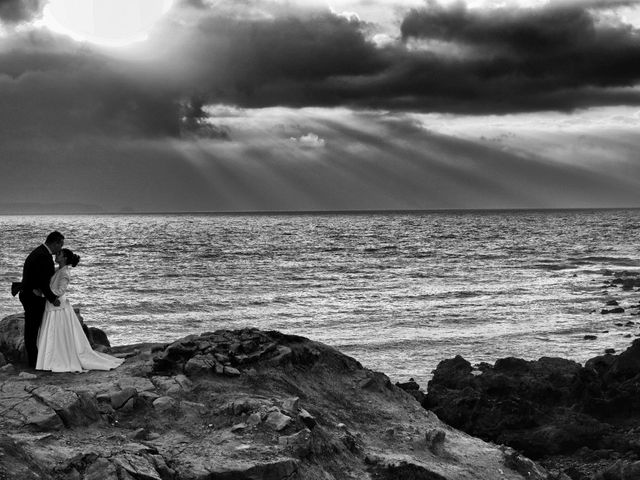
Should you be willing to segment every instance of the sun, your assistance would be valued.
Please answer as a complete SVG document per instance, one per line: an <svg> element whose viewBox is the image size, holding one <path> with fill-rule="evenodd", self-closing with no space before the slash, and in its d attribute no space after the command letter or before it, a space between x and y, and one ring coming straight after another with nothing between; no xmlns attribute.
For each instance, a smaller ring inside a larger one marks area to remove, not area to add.
<svg viewBox="0 0 640 480"><path fill-rule="evenodd" d="M108 46L122 46L146 39L149 31L160 17L170 9L175 0L50 0L43 10L43 22L47 28L68 35L77 40Z"/></svg>

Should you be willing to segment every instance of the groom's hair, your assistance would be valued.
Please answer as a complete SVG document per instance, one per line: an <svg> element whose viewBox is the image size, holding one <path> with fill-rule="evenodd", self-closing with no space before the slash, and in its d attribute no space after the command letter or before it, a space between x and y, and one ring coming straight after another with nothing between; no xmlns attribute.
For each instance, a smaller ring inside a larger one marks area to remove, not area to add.
<svg viewBox="0 0 640 480"><path fill-rule="evenodd" d="M56 243L64 240L64 236L58 231L52 231L47 237L45 243L50 244Z"/></svg>

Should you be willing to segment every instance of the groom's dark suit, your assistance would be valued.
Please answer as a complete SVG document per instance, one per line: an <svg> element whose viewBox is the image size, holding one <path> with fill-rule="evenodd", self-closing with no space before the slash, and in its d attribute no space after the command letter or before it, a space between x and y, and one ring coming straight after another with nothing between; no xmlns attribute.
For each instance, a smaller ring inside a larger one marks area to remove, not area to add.
<svg viewBox="0 0 640 480"><path fill-rule="evenodd" d="M37 357L37 338L44 312L46 300L54 303L57 298L50 288L50 280L55 272L55 268L52 256L46 246L42 244L30 253L24 263L22 283L22 290L20 294L20 300L25 310L25 322L24 339L29 365L35 369ZM34 290L40 291L45 297L37 295Z"/></svg>

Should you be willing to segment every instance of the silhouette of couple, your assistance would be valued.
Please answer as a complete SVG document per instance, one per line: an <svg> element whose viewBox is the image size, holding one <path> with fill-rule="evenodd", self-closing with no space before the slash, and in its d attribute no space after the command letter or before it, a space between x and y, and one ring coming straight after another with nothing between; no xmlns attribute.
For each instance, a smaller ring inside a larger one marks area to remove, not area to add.
<svg viewBox="0 0 640 480"><path fill-rule="evenodd" d="M57 372L79 372L89 370L110 370L122 364L123 360L103 353L94 351L82 328L73 308L66 295L71 278L70 269L78 265L80 257L64 246L64 236L56 230L48 235L44 243L33 250L26 259L24 264L22 282L12 284L13 295L18 294L24 309L24 343L29 366L36 369ZM58 266L57 270L54 264L53 255Z"/></svg>

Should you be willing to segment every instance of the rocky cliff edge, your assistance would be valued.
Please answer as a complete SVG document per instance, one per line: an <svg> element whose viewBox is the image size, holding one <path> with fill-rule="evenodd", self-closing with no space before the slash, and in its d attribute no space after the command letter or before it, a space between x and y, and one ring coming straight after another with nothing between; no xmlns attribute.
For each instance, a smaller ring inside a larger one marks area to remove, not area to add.
<svg viewBox="0 0 640 480"><path fill-rule="evenodd" d="M96 480L299 480L385 479L472 480L552 480L548 472L513 450L479 440L445 425L384 375L364 368L355 360L326 345L296 336L254 329L224 330L189 336L168 344L141 344L110 348L110 353L127 359L121 367L109 372L53 373L29 370L20 361L22 315L13 315L0 322L0 480L61 479Z"/></svg>

